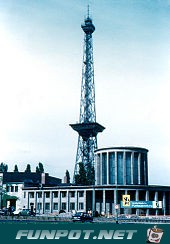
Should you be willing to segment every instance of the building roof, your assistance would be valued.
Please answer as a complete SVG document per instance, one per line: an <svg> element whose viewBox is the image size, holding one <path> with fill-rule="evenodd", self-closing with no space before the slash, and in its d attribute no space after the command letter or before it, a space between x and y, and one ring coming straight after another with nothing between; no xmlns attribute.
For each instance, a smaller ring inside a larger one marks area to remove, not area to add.
<svg viewBox="0 0 170 244"><path fill-rule="evenodd" d="M3 175L3 184L18 183L23 183L25 187L26 186L39 186L43 184L45 186L56 186L59 184L61 184L61 179L54 177L48 175L50 174L46 173L42 173L30 172L32 173L24 172L4 172Z"/></svg>
<svg viewBox="0 0 170 244"><path fill-rule="evenodd" d="M128 146L117 146L113 147L101 148L95 150L95 152L104 151L108 150L106 151L113 150L124 150L129 151L127 150L134 151L138 151L145 152L145 153L149 151L148 149L140 147Z"/></svg>

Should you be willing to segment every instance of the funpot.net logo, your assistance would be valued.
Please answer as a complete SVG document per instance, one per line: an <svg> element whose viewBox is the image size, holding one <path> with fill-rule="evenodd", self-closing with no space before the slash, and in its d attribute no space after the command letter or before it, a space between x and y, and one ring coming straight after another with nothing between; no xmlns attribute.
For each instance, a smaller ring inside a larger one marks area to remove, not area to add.
<svg viewBox="0 0 170 244"><path fill-rule="evenodd" d="M61 230L35 230L29 230L23 229L25 230L18 230L15 239L35 239L33 240L40 239L88 239L115 239L120 240L125 239L123 240L133 239L134 236L137 232L137 230L89 230L65 230L67 229Z"/></svg>

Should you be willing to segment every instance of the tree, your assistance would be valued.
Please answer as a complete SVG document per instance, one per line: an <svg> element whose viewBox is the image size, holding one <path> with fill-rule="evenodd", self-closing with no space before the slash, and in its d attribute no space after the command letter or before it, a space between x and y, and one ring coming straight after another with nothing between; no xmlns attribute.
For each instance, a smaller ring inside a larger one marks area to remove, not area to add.
<svg viewBox="0 0 170 244"><path fill-rule="evenodd" d="M87 178L88 185L94 185L95 183L95 173L94 166L93 166L90 164L89 164L86 166Z"/></svg>
<svg viewBox="0 0 170 244"><path fill-rule="evenodd" d="M79 163L79 172L76 176L75 174L75 184L80 185L94 185L95 181L95 174L94 167L89 164L86 165L86 167L83 163Z"/></svg>
<svg viewBox="0 0 170 244"><path fill-rule="evenodd" d="M44 168L42 163L40 161L38 165L36 168L36 173L44 173Z"/></svg>
<svg viewBox="0 0 170 244"><path fill-rule="evenodd" d="M86 170L84 165L81 161L79 164L79 172L76 176L75 174L75 184L82 185L87 185L87 179Z"/></svg>
<svg viewBox="0 0 170 244"><path fill-rule="evenodd" d="M40 173L39 167L37 165L36 169L36 173Z"/></svg>
<svg viewBox="0 0 170 244"><path fill-rule="evenodd" d="M40 173L44 173L44 168L42 163L40 161L39 163L39 167Z"/></svg>
<svg viewBox="0 0 170 244"><path fill-rule="evenodd" d="M20 172L18 170L18 166L16 164L14 167L14 172Z"/></svg>
<svg viewBox="0 0 170 244"><path fill-rule="evenodd" d="M70 174L68 170L66 170L66 176L65 174L66 178L67 183L70 183Z"/></svg>
<svg viewBox="0 0 170 244"><path fill-rule="evenodd" d="M0 172L7 172L8 170L8 165L7 165L2 162L0 165Z"/></svg>
<svg viewBox="0 0 170 244"><path fill-rule="evenodd" d="M27 164L27 166L25 172L27 173L31 173L31 168L30 164Z"/></svg>

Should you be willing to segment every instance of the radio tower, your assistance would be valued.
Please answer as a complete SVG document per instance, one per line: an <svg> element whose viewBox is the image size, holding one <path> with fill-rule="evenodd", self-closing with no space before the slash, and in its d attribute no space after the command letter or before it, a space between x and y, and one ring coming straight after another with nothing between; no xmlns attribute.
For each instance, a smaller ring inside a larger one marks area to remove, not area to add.
<svg viewBox="0 0 170 244"><path fill-rule="evenodd" d="M79 171L79 163L83 163L87 171L94 168L94 150L97 149L97 134L105 129L103 126L96 122L95 98L94 70L93 59L93 51L92 34L95 30L95 26L93 25L92 20L89 15L89 5L88 7L88 14L86 18L85 17L85 22L81 26L84 32L84 50L83 57L82 76L81 93L80 110L80 114L79 123L70 125L79 135L78 139L78 143L76 159L73 181L75 182L75 178ZM94 176L90 180L90 175L88 178L90 184L94 184Z"/></svg>

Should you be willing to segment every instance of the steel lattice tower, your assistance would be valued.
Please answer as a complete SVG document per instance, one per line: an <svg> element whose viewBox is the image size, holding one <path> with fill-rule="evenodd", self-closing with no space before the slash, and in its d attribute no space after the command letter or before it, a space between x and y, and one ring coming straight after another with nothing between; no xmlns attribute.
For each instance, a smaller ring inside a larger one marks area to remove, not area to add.
<svg viewBox="0 0 170 244"><path fill-rule="evenodd" d="M88 15L84 23L81 27L84 32L84 46L83 59L82 76L81 93L80 110L80 114L79 123L75 124L71 124L71 127L79 134L78 141L76 160L74 174L73 182L75 178L79 171L79 163L83 163L87 167L94 166L94 150L97 149L97 136L98 132L102 132L105 128L103 126L96 122L95 98L94 70L93 57L93 49L92 34L95 30L95 26L93 25L92 20L89 16L89 8L88 11Z"/></svg>

